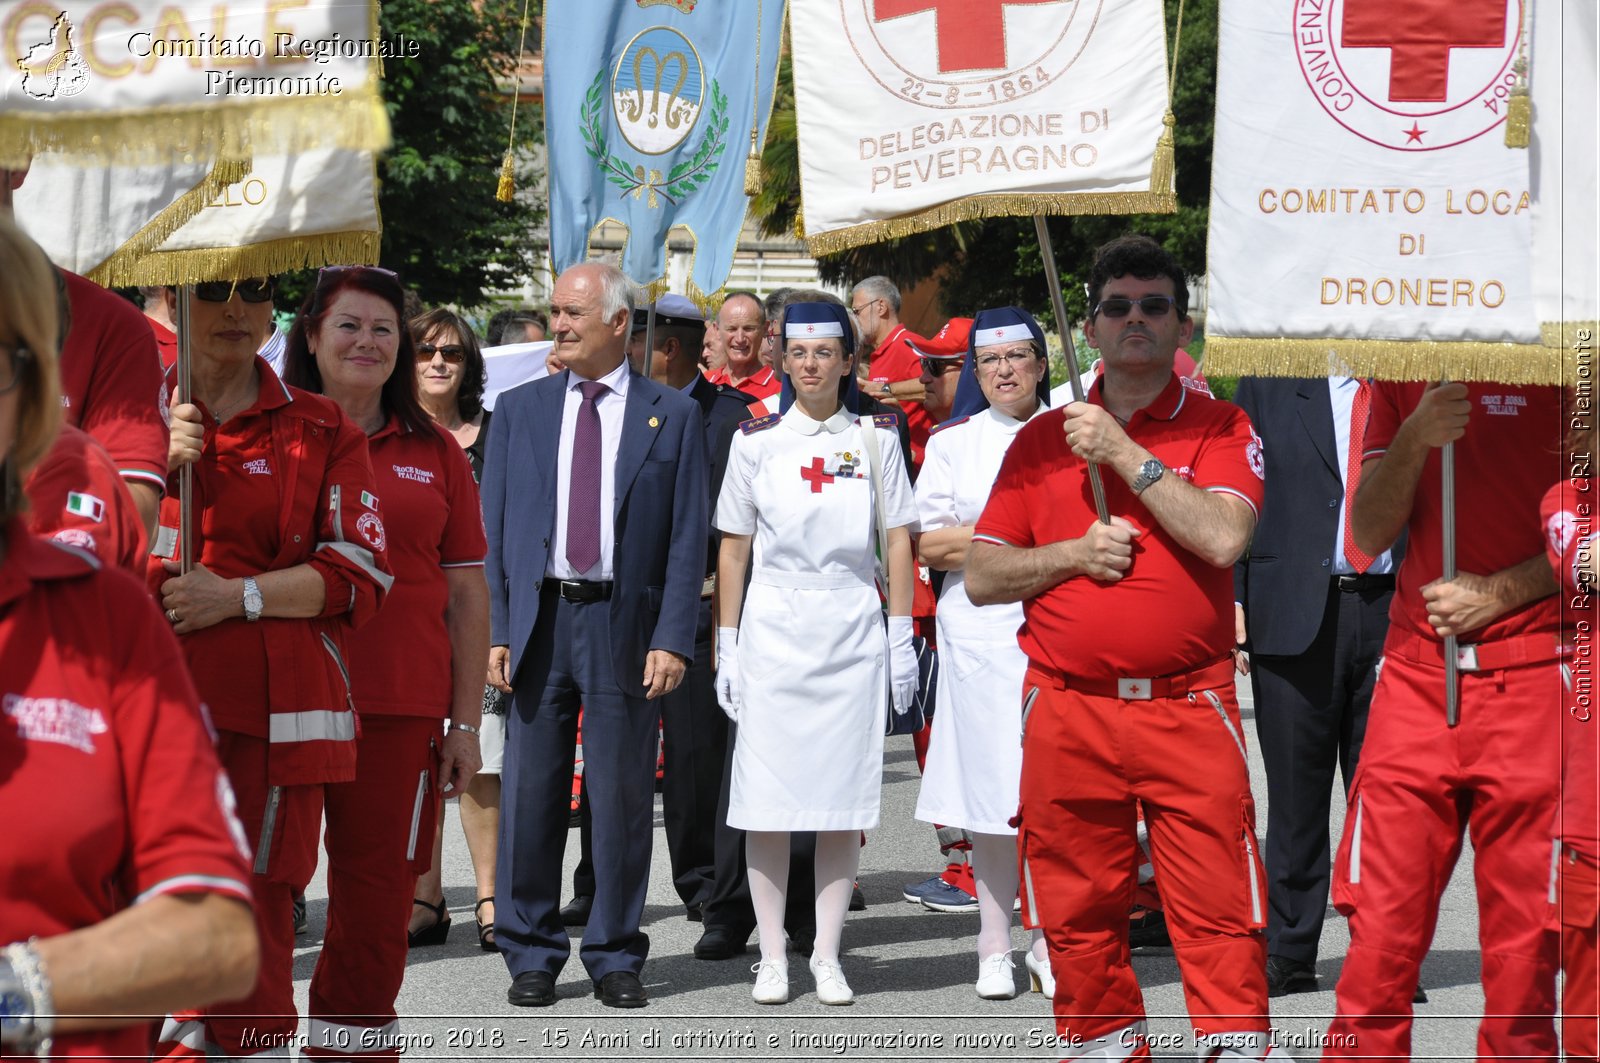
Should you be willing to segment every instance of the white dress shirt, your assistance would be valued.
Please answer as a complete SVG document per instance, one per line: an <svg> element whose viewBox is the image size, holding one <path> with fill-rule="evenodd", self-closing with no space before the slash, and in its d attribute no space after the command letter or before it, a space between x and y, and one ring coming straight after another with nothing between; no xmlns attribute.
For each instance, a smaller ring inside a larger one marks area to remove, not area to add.
<svg viewBox="0 0 1600 1063"><path fill-rule="evenodd" d="M556 521L546 571L547 576L558 579L613 580L615 469L623 425L630 371L629 364L625 358L615 369L597 381L610 388L596 399L596 408L600 419L602 452L600 495L600 560L587 572L575 572L567 559L568 500L571 480L571 468L577 418L583 399L579 386L587 381L574 373L570 373L563 406L557 461Z"/></svg>
<svg viewBox="0 0 1600 1063"><path fill-rule="evenodd" d="M1336 446L1336 454L1341 483L1347 489L1347 478L1353 401L1359 386L1358 381L1347 376L1330 376L1329 387ZM1333 553L1333 575L1352 575L1356 572L1346 557L1344 550L1345 523L1348 518L1345 504L1340 503ZM1395 568L1391 552L1387 550L1375 557L1367 575L1391 574Z"/></svg>

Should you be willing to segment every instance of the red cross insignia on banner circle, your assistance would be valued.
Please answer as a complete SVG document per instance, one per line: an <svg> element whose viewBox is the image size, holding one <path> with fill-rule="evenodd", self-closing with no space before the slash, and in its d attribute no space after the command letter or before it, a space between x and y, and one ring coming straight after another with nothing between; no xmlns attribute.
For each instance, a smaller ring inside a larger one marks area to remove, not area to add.
<svg viewBox="0 0 1600 1063"><path fill-rule="evenodd" d="M1292 7L1292 39L1306 84L1325 112L1343 128L1372 143L1400 151L1441 150L1473 139L1502 124L1516 76L1511 66L1517 55L1524 0L1408 0L1404 19L1389 0L1296 0Z"/></svg>
<svg viewBox="0 0 1600 1063"><path fill-rule="evenodd" d="M885 90L903 99L940 110L988 108L1027 97L1061 75L1082 55L1106 0L840 0L844 26L858 60Z"/></svg>

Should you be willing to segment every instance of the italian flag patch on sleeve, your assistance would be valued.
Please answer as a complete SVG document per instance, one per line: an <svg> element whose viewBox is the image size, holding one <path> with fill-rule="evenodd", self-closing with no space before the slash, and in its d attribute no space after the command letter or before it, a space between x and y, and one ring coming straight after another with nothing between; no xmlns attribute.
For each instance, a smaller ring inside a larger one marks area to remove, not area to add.
<svg viewBox="0 0 1600 1063"><path fill-rule="evenodd" d="M97 522L103 521L105 508L103 501L98 497L85 493L69 492L65 507L66 512Z"/></svg>
<svg viewBox="0 0 1600 1063"><path fill-rule="evenodd" d="M372 510L376 510L379 505L379 501L377 497L368 491L362 491L360 497L360 501L363 506Z"/></svg>

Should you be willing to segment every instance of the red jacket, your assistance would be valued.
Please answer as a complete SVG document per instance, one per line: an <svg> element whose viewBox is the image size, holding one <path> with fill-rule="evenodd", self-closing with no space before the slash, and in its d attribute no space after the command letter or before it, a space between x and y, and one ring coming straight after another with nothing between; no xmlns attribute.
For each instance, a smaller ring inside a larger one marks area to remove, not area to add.
<svg viewBox="0 0 1600 1063"><path fill-rule="evenodd" d="M210 705L217 727L269 739L268 783L276 786L348 781L355 777L357 723L344 657L344 632L371 618L392 584L366 439L331 400L284 385L264 360L257 360L262 386L257 404L228 422L230 437L251 430L251 418L267 418L261 449L243 453L226 441L219 449L216 423L207 415L205 453L194 475L196 561L228 580L309 563L326 582L324 613L312 619L235 618L183 637L184 652L202 699ZM247 463L263 473L242 481L278 514L276 528L233 526L250 518L232 505L239 496L237 469ZM177 474L172 475L161 511L162 529L179 526ZM212 509L213 484L233 483L229 504ZM156 557L151 559L151 584L156 589L167 577Z"/></svg>

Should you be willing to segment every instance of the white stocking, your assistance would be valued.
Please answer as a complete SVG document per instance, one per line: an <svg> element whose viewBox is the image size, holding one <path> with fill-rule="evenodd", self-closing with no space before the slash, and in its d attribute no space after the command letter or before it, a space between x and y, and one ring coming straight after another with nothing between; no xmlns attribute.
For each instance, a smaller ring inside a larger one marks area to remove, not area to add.
<svg viewBox="0 0 1600 1063"><path fill-rule="evenodd" d="M859 864L860 831L818 831L816 835L815 878L815 906L816 932L813 956L818 959L838 962L843 925L847 913Z"/></svg>
<svg viewBox="0 0 1600 1063"><path fill-rule="evenodd" d="M980 917L977 950L980 959L1010 951L1013 902L1017 896L1019 878L1016 836L972 832L971 836L971 857Z"/></svg>
<svg viewBox="0 0 1600 1063"><path fill-rule="evenodd" d="M745 835L745 850L749 889L759 932L761 955L763 961L786 966L786 948L784 922L790 855L790 835L783 831L747 831Z"/></svg>

